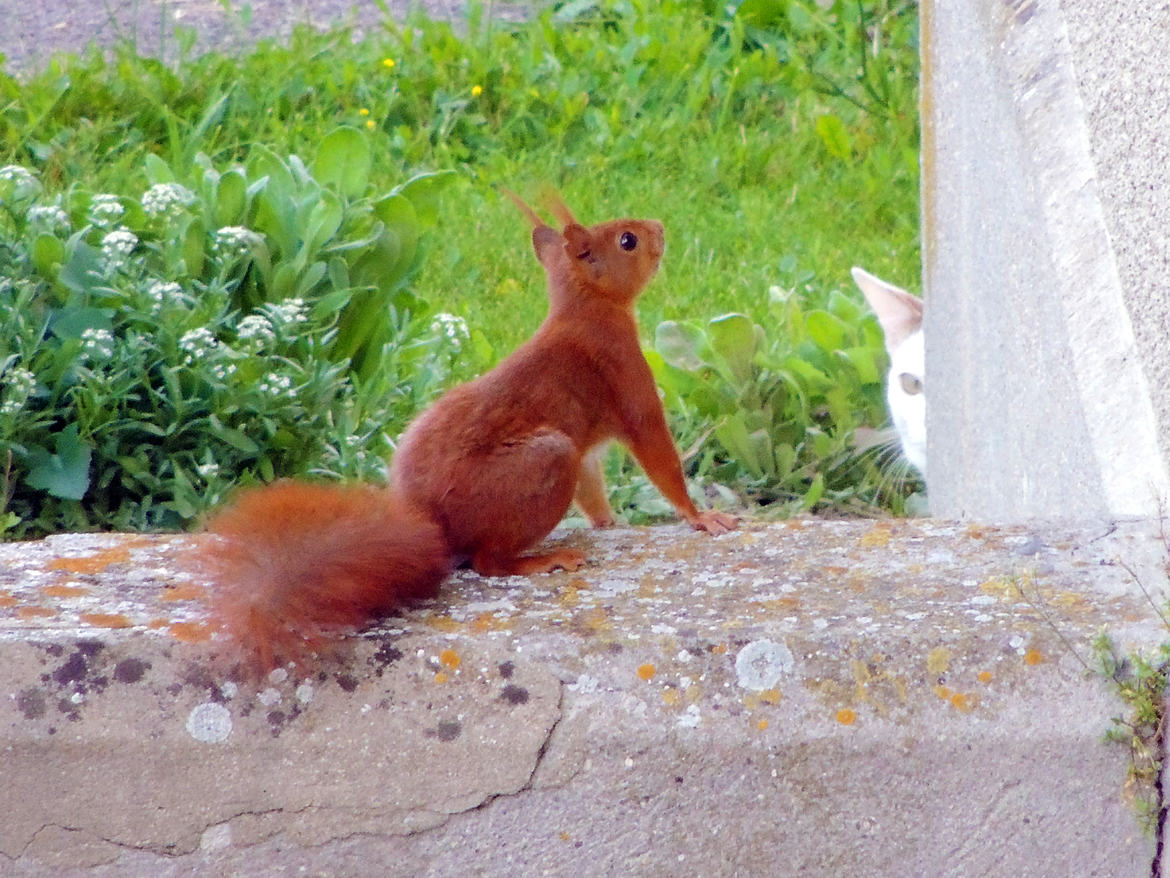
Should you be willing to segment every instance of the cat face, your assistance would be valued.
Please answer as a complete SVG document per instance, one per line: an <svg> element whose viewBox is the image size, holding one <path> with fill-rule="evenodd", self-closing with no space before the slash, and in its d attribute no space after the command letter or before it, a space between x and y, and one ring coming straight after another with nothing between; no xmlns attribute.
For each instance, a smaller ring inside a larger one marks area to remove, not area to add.
<svg viewBox="0 0 1170 878"><path fill-rule="evenodd" d="M925 476L927 471L925 415L925 386L923 322L923 303L921 299L854 266L852 274L878 319L884 334L886 347L890 357L890 367L887 378L887 397L891 418L897 431L905 457Z"/></svg>

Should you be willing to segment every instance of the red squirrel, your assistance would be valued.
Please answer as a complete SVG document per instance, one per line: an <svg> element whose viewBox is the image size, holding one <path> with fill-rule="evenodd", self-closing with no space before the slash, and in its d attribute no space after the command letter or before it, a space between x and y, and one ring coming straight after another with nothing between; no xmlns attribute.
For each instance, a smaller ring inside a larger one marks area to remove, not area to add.
<svg viewBox="0 0 1170 878"><path fill-rule="evenodd" d="M205 546L199 564L212 583L212 616L255 664L266 671L282 660L300 661L339 631L352 630L411 601L434 596L450 571L464 563L489 576L577 569L586 562L582 552L566 548L529 552L560 522L574 499L596 527L613 524L597 454L609 439L625 444L663 495L692 527L719 535L737 526L736 517L717 511L699 511L691 501L654 380L639 343L632 303L657 272L664 249L663 226L655 220L620 219L585 228L557 198L550 208L564 227L558 232L509 191L533 227L531 242L548 278L550 311L536 333L488 373L450 390L413 421L402 436L391 463L389 489L281 482L246 491L208 521L207 530L218 537Z"/></svg>

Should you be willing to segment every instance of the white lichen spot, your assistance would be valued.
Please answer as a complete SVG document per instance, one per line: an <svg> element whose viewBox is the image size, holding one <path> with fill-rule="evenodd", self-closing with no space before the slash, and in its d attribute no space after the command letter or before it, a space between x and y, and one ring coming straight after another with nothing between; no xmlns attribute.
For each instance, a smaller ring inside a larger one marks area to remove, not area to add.
<svg viewBox="0 0 1170 878"><path fill-rule="evenodd" d="M238 693L238 686L235 682L227 681L219 686L221 695L227 699L233 699Z"/></svg>
<svg viewBox="0 0 1170 878"><path fill-rule="evenodd" d="M753 691L761 691L774 688L782 676L792 672L794 665L794 657L786 645L769 640L760 640L749 643L741 649L737 655L735 664L737 679L740 686Z"/></svg>
<svg viewBox="0 0 1170 878"><path fill-rule="evenodd" d="M200 849L206 852L220 851L230 847L232 843L232 832L230 824L226 822L208 827L203 833L200 840Z"/></svg>
<svg viewBox="0 0 1170 878"><path fill-rule="evenodd" d="M205 743L218 743L227 739L232 729L232 721L230 712L224 705L210 702L198 705L192 709L187 719L186 725L188 732L195 740Z"/></svg>
<svg viewBox="0 0 1170 878"><path fill-rule="evenodd" d="M274 668L268 675L268 679L270 683L277 685L288 679L288 671L283 668Z"/></svg>
<svg viewBox="0 0 1170 878"><path fill-rule="evenodd" d="M314 696L314 690L312 684L306 681L299 684L295 691L295 696L300 704L305 705L311 702Z"/></svg>
<svg viewBox="0 0 1170 878"><path fill-rule="evenodd" d="M684 728L695 728L699 726L701 722L701 717L698 705L692 704L687 707L677 721L678 726Z"/></svg>
<svg viewBox="0 0 1170 878"><path fill-rule="evenodd" d="M265 706L273 706L280 703L282 697L280 692L276 688L270 687L261 692L257 697L258 701Z"/></svg>

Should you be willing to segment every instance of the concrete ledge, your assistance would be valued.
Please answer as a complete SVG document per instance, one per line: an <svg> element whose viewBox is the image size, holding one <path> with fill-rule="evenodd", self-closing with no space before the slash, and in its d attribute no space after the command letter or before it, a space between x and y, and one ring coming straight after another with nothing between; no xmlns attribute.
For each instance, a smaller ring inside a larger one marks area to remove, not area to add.
<svg viewBox="0 0 1170 878"><path fill-rule="evenodd" d="M6 816L0 823L0 872L18 875L680 875L1149 875L1156 851L1132 810L1127 751L1101 738L1123 708L1101 676L1086 673L1090 638L1108 628L1127 650L1161 643L1167 633L1126 570L1109 562L1121 557L1151 588L1164 589L1164 550L1154 526L1138 523L1094 530L999 528L921 521L803 521L755 526L717 539L673 527L561 533L597 562L582 572L511 580L459 574L436 602L342 644L342 664L304 680L279 670L260 687L233 683L209 659L199 586L175 571L177 552L195 537L71 536L0 548L0 712Z"/></svg>

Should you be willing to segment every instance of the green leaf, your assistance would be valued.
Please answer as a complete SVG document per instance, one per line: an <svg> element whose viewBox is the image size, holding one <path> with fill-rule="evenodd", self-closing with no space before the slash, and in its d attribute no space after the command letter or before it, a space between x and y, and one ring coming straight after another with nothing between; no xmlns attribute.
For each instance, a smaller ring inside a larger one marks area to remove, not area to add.
<svg viewBox="0 0 1170 878"><path fill-rule="evenodd" d="M314 176L321 185L334 188L347 198L356 200L364 194L369 184L369 176L372 162L369 144L364 134L355 128L344 126L333 130L321 141L313 168Z"/></svg>
<svg viewBox="0 0 1170 878"><path fill-rule="evenodd" d="M147 180L153 185L163 183L172 183L176 181L174 173L164 160L156 154L148 152L143 160L144 170Z"/></svg>
<svg viewBox="0 0 1170 878"><path fill-rule="evenodd" d="M31 255L33 264L39 273L48 279L56 275L65 259L66 252L64 244L57 237L43 232L34 241Z"/></svg>
<svg viewBox="0 0 1170 878"><path fill-rule="evenodd" d="M223 174L219 179L215 194L216 202L214 208L215 223L220 227L243 224L245 210L247 203L247 182L240 171L234 169Z"/></svg>
<svg viewBox="0 0 1170 878"><path fill-rule="evenodd" d="M852 156L852 147L851 140L844 124L840 118L830 113L817 117L815 124L816 130L830 155L843 160L849 160Z"/></svg>
<svg viewBox="0 0 1170 878"><path fill-rule="evenodd" d="M436 223L438 216L438 199L444 189L453 183L456 178L456 173L453 169L419 174L392 190L391 195L402 195L408 198L413 206L419 220L428 224Z"/></svg>
<svg viewBox="0 0 1170 878"><path fill-rule="evenodd" d="M806 316L806 326L812 340L824 351L831 352L839 350L845 343L847 328L840 319L826 311L815 310L809 312Z"/></svg>
<svg viewBox="0 0 1170 878"><path fill-rule="evenodd" d="M45 491L54 497L70 500L81 500L88 488L90 479L89 473L92 451L88 445L80 440L77 425L71 425L57 434L55 454L42 449L30 449L29 456L30 467L25 481L32 488Z"/></svg>
<svg viewBox="0 0 1170 878"><path fill-rule="evenodd" d="M708 324L708 333L712 349L724 359L730 368L736 380L746 382L750 377L758 340L755 325L749 318L742 314L728 314L712 319Z"/></svg>
<svg viewBox="0 0 1170 878"><path fill-rule="evenodd" d="M665 361L676 368L691 372L701 369L706 364L698 352L703 335L701 330L689 324L672 321L666 321L659 324L655 332L655 348Z"/></svg>
<svg viewBox="0 0 1170 878"><path fill-rule="evenodd" d="M110 331L112 327L111 312L106 309L80 307L63 309L55 313L51 321L50 327L53 334L57 337L63 339L79 339L84 331L91 329L98 329Z"/></svg>

